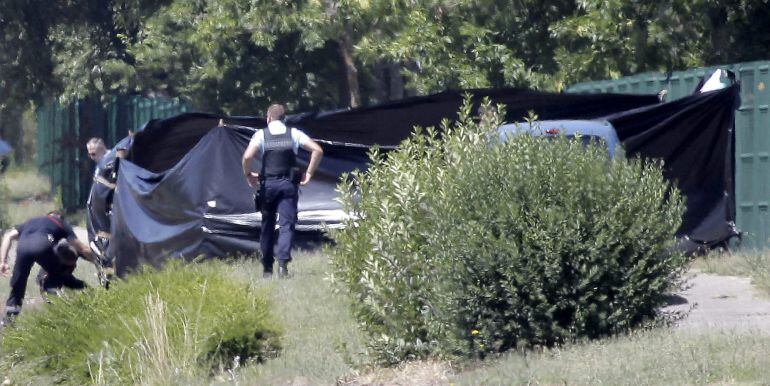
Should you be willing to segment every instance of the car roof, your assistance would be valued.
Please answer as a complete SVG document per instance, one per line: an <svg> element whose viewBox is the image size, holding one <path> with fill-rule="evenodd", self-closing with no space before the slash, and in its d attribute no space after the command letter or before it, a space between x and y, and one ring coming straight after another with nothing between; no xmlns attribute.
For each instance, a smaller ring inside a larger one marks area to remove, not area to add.
<svg viewBox="0 0 770 386"><path fill-rule="evenodd" d="M585 136L598 137L605 141L612 157L614 154L615 148L621 144L614 127L607 120L538 120L530 122L519 122L501 125L498 129L498 133L501 141L505 141L509 136L513 135L528 134L534 136L573 136L580 135Z"/></svg>

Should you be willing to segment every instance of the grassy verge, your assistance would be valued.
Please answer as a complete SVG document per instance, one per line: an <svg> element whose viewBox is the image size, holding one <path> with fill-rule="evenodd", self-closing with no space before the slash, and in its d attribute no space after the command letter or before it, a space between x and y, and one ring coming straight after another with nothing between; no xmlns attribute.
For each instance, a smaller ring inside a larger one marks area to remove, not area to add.
<svg viewBox="0 0 770 386"><path fill-rule="evenodd" d="M0 210L4 212L4 217L8 225L13 225L21 223L32 217L43 215L55 209L56 205L50 195L50 184L47 178L38 173L33 167L19 167L8 171L0 177L0 187L4 192L4 198L0 204Z"/></svg>
<svg viewBox="0 0 770 386"><path fill-rule="evenodd" d="M731 276L743 276L750 277L754 286L761 290L766 294L770 295L770 251L766 250L752 250L746 249L731 254L721 253L713 253L695 260L692 267L706 273Z"/></svg>
<svg viewBox="0 0 770 386"><path fill-rule="evenodd" d="M223 270L232 282L253 286L257 291L267 293L272 312L283 332L281 340L282 351L278 357L271 358L260 364L236 363L235 368L227 371L215 371L213 378L208 378L209 370L203 367L195 368L184 351L173 354L167 351L154 349L164 335L149 327L160 323L146 323L147 327L136 331L135 353L123 353L123 357L145 357L154 359L132 367L137 381L153 383L176 367L175 380L160 383L193 384L224 383L259 384L335 384L338 378L355 374L354 362L362 360L363 340L348 310L346 300L334 291L325 279L328 268L326 258L322 253L300 252L295 255L296 263L292 264L293 279L289 280L265 280L261 278L261 266L257 261L246 260L224 265ZM28 363L10 364L4 357L0 366L11 371L13 381L23 384L49 383L55 380L52 374L39 373L31 377L38 367ZM96 350L92 382L99 383L116 379L109 371L113 357L103 355L101 351ZM148 303L143 316L137 311L137 318L157 321L167 317L161 302L138 299ZM234 291L230 295L234 300L249 296L247 291ZM40 303L36 301L35 306L25 308L25 313L40 313ZM0 286L7 294L7 277ZM93 269L86 264L82 269L84 274ZM37 291L31 281L29 291ZM187 364L180 368L176 363Z"/></svg>
<svg viewBox="0 0 770 386"><path fill-rule="evenodd" d="M242 368L232 377L219 380L247 384L379 384L383 385L404 384L484 384L499 385L536 383L543 384L668 384L765 382L769 379L765 369L770 367L770 337L748 332L716 331L704 334L658 329L610 339L573 345L565 348L522 354L516 353L477 363L470 369L460 370L447 363L431 361L411 363L392 369L352 367L349 362L367 362L366 356L361 354L363 340L350 315L344 299L334 293L324 278L327 268L326 257L319 253L303 253L297 258L294 280L261 282L274 287L273 298L277 313L285 323L284 354L261 365Z"/></svg>
<svg viewBox="0 0 770 386"><path fill-rule="evenodd" d="M239 263L238 274L249 277L260 286L272 288L271 294L274 310L284 328L284 334L282 339L283 351L281 355L260 365L243 368L233 374L230 380L242 384L291 384L312 385L335 384L339 378L356 372L354 363L366 360L361 354L364 340L348 308L347 300L341 295L336 293L326 278L329 269L327 257L319 252L302 252L295 255L295 262L291 264L293 278L289 280L261 280L261 265L255 261Z"/></svg>
<svg viewBox="0 0 770 386"><path fill-rule="evenodd" d="M363 349L365 341L350 314L346 298L335 291L326 278L329 268L326 256L319 252L298 252L291 266L293 277L289 280L262 280L259 262L246 260L227 265L226 274L234 281L248 283L268 293L271 309L283 331L281 354L260 364L240 364L230 371L215 371L211 378L203 367L193 378L178 376L165 383L188 384L297 384L301 385L370 384L521 384L529 383L618 384L762 383L769 379L765 369L770 367L770 337L752 333L715 331L701 334L661 329L539 352L515 353L472 364L470 368L460 369L444 362L418 362L391 369L374 369L359 365L369 361ZM161 367L144 368L145 380L156 379L150 376L166 371ZM156 301L146 312L157 319L164 317ZM19 383L36 383L31 378ZM83 265L84 275L91 267ZM236 298L244 293L232 293Z"/></svg>
<svg viewBox="0 0 770 386"><path fill-rule="evenodd" d="M463 373L453 379L453 383L465 385L552 384L601 384L624 385L653 384L660 385L683 384L717 384L766 382L768 378L767 370L770 366L770 337L748 333L715 332L695 335L690 333L658 330L610 339L536 353L506 355L498 360L484 363L477 369Z"/></svg>
<svg viewBox="0 0 770 386"><path fill-rule="evenodd" d="M49 199L50 184L47 178L39 173L31 166L11 168L5 174L0 177L0 181L6 186L11 200L22 200L32 198L36 198L41 200L45 199Z"/></svg>
<svg viewBox="0 0 770 386"><path fill-rule="evenodd" d="M233 268L219 261L192 265L170 264L166 269L139 273L117 283L110 290L92 289L57 298L43 309L22 314L13 327L5 329L0 352L3 370L12 373L15 381L26 381L41 376L58 383L75 384L93 383L102 384L165 384L171 379L182 380L204 379L214 370L233 367L237 363L257 363L276 355L280 347L279 338L280 330L270 310L265 289L259 289L232 274Z"/></svg>

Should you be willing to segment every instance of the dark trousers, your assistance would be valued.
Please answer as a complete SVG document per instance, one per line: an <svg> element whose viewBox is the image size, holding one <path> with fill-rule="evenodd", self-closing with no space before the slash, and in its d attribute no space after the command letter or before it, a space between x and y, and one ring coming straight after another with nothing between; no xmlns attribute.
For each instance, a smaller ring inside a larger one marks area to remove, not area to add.
<svg viewBox="0 0 770 386"><path fill-rule="evenodd" d="M58 258L53 251L52 244L45 236L29 236L20 239L17 248L17 254L10 283L11 290L6 303L6 314L18 314L21 310L26 291L27 283L33 264L38 263L41 267L41 275L53 278L42 281L51 288L58 288L63 286L80 289L85 287L85 283L71 276L73 267L63 267L59 262ZM41 284L41 278L39 274L37 282ZM59 284L58 287L53 286Z"/></svg>
<svg viewBox="0 0 770 386"><path fill-rule="evenodd" d="M275 259L286 262L291 261L291 251L297 218L298 186L287 179L267 179L261 184L262 194L262 203L261 212L262 216L260 240L260 247L262 254L262 262L266 270L271 271ZM276 220L279 226L277 242L275 228Z"/></svg>
<svg viewBox="0 0 770 386"><path fill-rule="evenodd" d="M42 264L51 265L59 260L53 252L52 244L45 236L31 235L33 236L23 237L19 239L16 258L10 282L11 291L6 302L6 313L17 314L20 312L22 304L26 291L27 282L32 267L36 262Z"/></svg>

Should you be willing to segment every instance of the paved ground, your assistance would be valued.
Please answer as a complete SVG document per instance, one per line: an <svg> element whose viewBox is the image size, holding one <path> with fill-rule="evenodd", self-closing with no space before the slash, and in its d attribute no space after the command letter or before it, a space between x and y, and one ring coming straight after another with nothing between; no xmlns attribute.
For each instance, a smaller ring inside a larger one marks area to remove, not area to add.
<svg viewBox="0 0 770 386"><path fill-rule="evenodd" d="M690 311L688 315L678 323L677 328L694 330L717 329L735 331L745 331L750 330L770 334L770 297L761 294L751 286L750 279L744 277L722 276L693 272L689 281L690 287L672 301L673 305L666 307L666 311Z"/></svg>

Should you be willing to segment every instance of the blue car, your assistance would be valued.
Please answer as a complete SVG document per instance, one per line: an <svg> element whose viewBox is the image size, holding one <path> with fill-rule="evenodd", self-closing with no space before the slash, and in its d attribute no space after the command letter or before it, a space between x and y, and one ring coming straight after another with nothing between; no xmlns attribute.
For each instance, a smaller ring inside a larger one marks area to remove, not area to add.
<svg viewBox="0 0 770 386"><path fill-rule="evenodd" d="M541 120L530 122L520 122L502 125L498 129L498 133L502 142L512 136L524 134L535 136L555 137L562 136L568 138L572 138L579 137L586 144L593 142L601 143L607 146L609 157L614 158L616 154L622 155L622 150L620 142L614 127L607 121L603 120Z"/></svg>

